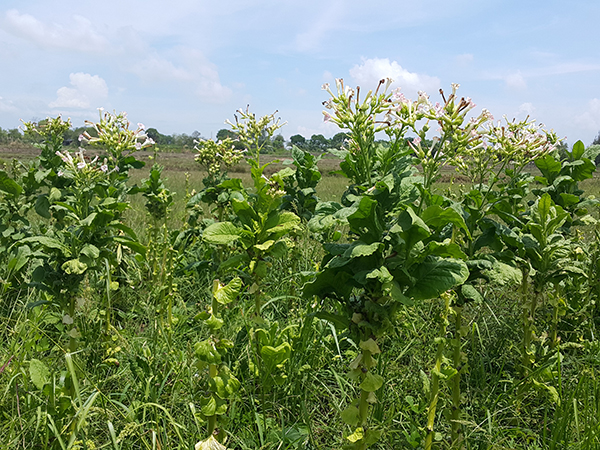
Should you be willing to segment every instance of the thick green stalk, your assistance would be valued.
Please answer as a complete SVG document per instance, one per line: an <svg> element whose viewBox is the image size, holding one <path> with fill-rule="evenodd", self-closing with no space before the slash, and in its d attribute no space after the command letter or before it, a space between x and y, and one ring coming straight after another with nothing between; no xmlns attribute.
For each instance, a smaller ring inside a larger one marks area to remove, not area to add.
<svg viewBox="0 0 600 450"><path fill-rule="evenodd" d="M452 403L451 426L451 439L456 448L462 448L462 428L459 422L461 414L461 391L460 387L462 362L461 345L462 311L462 307L454 306L453 310L455 318L455 325L453 347L453 366L457 372L452 378Z"/></svg>
<svg viewBox="0 0 600 450"><path fill-rule="evenodd" d="M74 353L77 349L77 339L73 336L76 331L76 327L74 319L75 314L75 310L76 300L73 294L70 299L68 314L72 322L70 328L69 337L70 335L69 344L69 352Z"/></svg>
<svg viewBox="0 0 600 450"><path fill-rule="evenodd" d="M213 415L208 417L208 419L207 432L209 437L213 435L215 431L217 423L217 415L215 414ZM209 377L212 379L216 378L218 374L218 370L216 365L214 364L210 364L209 367Z"/></svg>
<svg viewBox="0 0 600 450"><path fill-rule="evenodd" d="M529 375L531 367L531 359L529 354L532 336L533 314L535 313L536 305L536 297L535 293L529 300L529 287L528 280L529 270L522 270L522 275L523 277L521 286L522 304L522 319L523 331L522 354L522 373L523 377L527 377Z"/></svg>
<svg viewBox="0 0 600 450"><path fill-rule="evenodd" d="M447 329L447 318L450 306L451 295L445 295L444 302L445 302L444 309L440 316L440 324L438 341L438 345L436 353L436 359L433 371L431 376L430 399L430 404L428 408L425 445L425 450L431 450L433 442L435 417L437 405L439 398L439 389L440 373L442 364L445 345L445 337Z"/></svg>

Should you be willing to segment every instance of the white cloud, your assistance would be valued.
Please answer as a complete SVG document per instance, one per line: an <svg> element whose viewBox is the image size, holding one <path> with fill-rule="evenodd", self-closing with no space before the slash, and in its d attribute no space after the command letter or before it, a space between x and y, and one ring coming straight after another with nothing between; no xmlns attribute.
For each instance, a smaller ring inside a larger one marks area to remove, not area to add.
<svg viewBox="0 0 600 450"><path fill-rule="evenodd" d="M583 113L575 117L575 122L578 126L587 131L597 132L600 128L600 99L596 98L589 101L587 108Z"/></svg>
<svg viewBox="0 0 600 450"><path fill-rule="evenodd" d="M435 92L441 87L439 78L427 75L410 72L402 67L395 61L390 62L388 58L365 59L361 65L356 65L350 70L350 74L354 82L365 89L375 88L381 79L388 77L394 80L394 86L399 86L405 94L410 96L415 95L418 91Z"/></svg>
<svg viewBox="0 0 600 450"><path fill-rule="evenodd" d="M232 94L232 89L221 84L217 66L208 60L203 53L197 50L188 48L178 48L170 55L177 63L156 53L145 59L135 63L129 67L129 71L137 75L145 83L161 83L165 82L174 83L199 97L203 100L213 103L221 103L229 99Z"/></svg>
<svg viewBox="0 0 600 450"><path fill-rule="evenodd" d="M532 103L528 102L527 102L520 105L517 112L515 116L520 118L524 118L527 116L532 116L536 109Z"/></svg>
<svg viewBox="0 0 600 450"><path fill-rule="evenodd" d="M16 107L13 105L12 101L6 100L2 97L0 97L0 112L11 112L16 111Z"/></svg>
<svg viewBox="0 0 600 450"><path fill-rule="evenodd" d="M521 90L526 88L527 84L523 76L520 71L514 73L504 77L505 85L510 89Z"/></svg>
<svg viewBox="0 0 600 450"><path fill-rule="evenodd" d="M181 67L177 67L171 62L155 54L137 63L131 67L131 71L146 82L177 81L191 81L195 77L189 71Z"/></svg>
<svg viewBox="0 0 600 450"><path fill-rule="evenodd" d="M102 106L98 103L108 97L108 88L105 81L97 75L93 76L89 74L79 72L70 74L70 83L72 87L62 87L57 90L57 99L48 106L52 108L88 108Z"/></svg>
<svg viewBox="0 0 600 450"><path fill-rule="evenodd" d="M28 14L22 14L14 8L5 13L4 19L0 26L10 33L27 40L43 48L57 48L87 52L97 52L106 50L109 41L103 36L95 31L91 21L84 17L76 15L71 17L67 26L54 23L47 24Z"/></svg>
<svg viewBox="0 0 600 450"><path fill-rule="evenodd" d="M469 53L465 53L456 56L455 59L458 65L465 66L470 64L474 59L474 55Z"/></svg>
<svg viewBox="0 0 600 450"><path fill-rule="evenodd" d="M327 71L327 70L323 72L322 79L325 82L333 82L334 78L333 74L329 71Z"/></svg>

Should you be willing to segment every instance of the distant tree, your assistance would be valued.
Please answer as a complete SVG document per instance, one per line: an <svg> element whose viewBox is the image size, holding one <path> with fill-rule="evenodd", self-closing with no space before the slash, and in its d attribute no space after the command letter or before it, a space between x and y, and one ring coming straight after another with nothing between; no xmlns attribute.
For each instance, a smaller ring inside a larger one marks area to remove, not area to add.
<svg viewBox="0 0 600 450"><path fill-rule="evenodd" d="M313 134L310 139L308 146L311 151L321 152L325 151L329 148L330 144L329 140L321 134Z"/></svg>
<svg viewBox="0 0 600 450"><path fill-rule="evenodd" d="M600 132L599 130L598 134L592 142L591 146L592 145L600 145Z"/></svg>
<svg viewBox="0 0 600 450"><path fill-rule="evenodd" d="M153 140L156 144L163 144L162 139L161 140L162 135L160 134L156 128L148 128L146 131L147 136Z"/></svg>
<svg viewBox="0 0 600 450"><path fill-rule="evenodd" d="M22 140L23 136L18 128L16 128L8 130L8 138L9 142L17 142Z"/></svg>
<svg viewBox="0 0 600 450"><path fill-rule="evenodd" d="M346 139L348 138L349 134L344 132L339 132L331 138L330 143L332 148L333 147L338 148L338 149L342 147Z"/></svg>
<svg viewBox="0 0 600 450"><path fill-rule="evenodd" d="M279 153L285 150L285 141L284 137L280 134L277 135L272 138L272 146L273 152L278 153Z"/></svg>
<svg viewBox="0 0 600 450"><path fill-rule="evenodd" d="M290 137L290 143L293 145L297 146L298 148L305 149L307 144L306 138L299 134L297 134Z"/></svg>
<svg viewBox="0 0 600 450"><path fill-rule="evenodd" d="M196 130L193 133L192 131L191 137L195 139L198 139L202 137L200 132Z"/></svg>
<svg viewBox="0 0 600 450"><path fill-rule="evenodd" d="M216 137L216 139L221 141L227 138L234 140L238 139L238 135L234 132L228 129L221 129L217 132Z"/></svg>

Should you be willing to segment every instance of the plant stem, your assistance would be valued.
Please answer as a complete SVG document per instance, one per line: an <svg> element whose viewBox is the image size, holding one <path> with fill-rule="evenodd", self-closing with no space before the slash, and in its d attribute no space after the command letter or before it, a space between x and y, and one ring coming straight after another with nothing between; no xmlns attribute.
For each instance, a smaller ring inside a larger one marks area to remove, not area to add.
<svg viewBox="0 0 600 450"><path fill-rule="evenodd" d="M208 437L212 436L216 428L217 420L217 415L215 414L213 415L208 417L208 423L207 427ZM218 374L218 370L216 365L214 364L210 364L209 367L209 377L212 379L216 378Z"/></svg>
<svg viewBox="0 0 600 450"><path fill-rule="evenodd" d="M451 426L451 438L453 443L457 448L461 448L462 436L462 428L459 422L461 414L461 392L460 388L462 363L461 348L462 307L456 306L452 307L455 317L455 324L453 348L453 366L457 371L452 380L452 403Z"/></svg>
<svg viewBox="0 0 600 450"><path fill-rule="evenodd" d="M438 342L435 365L431 377L430 406L429 404L428 410L425 445L424 446L425 450L431 450L433 441L436 409L439 398L439 386L440 374L445 344L445 337L448 323L447 318L450 306L450 296L446 295L444 299L444 309L440 315L440 324Z"/></svg>

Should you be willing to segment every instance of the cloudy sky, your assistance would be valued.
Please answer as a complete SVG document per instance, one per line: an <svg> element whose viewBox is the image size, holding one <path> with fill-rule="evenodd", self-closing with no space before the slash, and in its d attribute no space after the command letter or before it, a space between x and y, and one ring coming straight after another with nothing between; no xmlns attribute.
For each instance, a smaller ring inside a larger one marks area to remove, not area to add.
<svg viewBox="0 0 600 450"><path fill-rule="evenodd" d="M473 98L478 110L486 107L497 117L535 117L572 143L581 138L587 146L600 131L600 1L592 0L530 2L521 0L380 0L374 3L357 0L268 0L213 2L202 0L142 1L34 0L0 0L0 128L17 128L20 119L35 120L59 114L71 117L75 125L97 118L97 107L128 112L130 119L158 129L163 134L200 132L205 137L214 136L236 109L247 106L259 115L275 112L288 123L281 131L286 138L296 133L334 135L336 126L323 123L321 102L328 97L321 85L339 78L368 90L382 77L391 76L407 97L414 98L418 90L426 90L436 102L440 86L448 90L453 82L461 84L460 94Z"/></svg>

